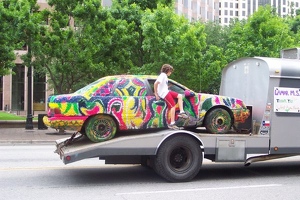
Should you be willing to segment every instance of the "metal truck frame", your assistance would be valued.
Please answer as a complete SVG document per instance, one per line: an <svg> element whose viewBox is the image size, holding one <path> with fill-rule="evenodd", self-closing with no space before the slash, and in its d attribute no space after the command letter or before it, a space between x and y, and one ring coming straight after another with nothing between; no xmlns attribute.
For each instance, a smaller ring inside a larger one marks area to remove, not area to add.
<svg viewBox="0 0 300 200"><path fill-rule="evenodd" d="M99 143L92 143L84 136L78 137L74 134L71 138L56 141L57 145L57 152L65 164L84 159L97 157L104 160L106 164L138 164L150 166L161 176L171 182L190 181L198 174L204 158L217 162L243 162L247 166L254 162L291 156L300 155L300 125L299 121L300 111L300 61L295 59L273 58L256 57L252 58L244 58L234 61L223 69L220 94L239 98L244 100L250 110L252 115L244 128L252 131L239 132L233 131L227 134L210 134L203 129L187 130L164 130L145 132L136 131L124 136L120 136L108 141Z"/></svg>

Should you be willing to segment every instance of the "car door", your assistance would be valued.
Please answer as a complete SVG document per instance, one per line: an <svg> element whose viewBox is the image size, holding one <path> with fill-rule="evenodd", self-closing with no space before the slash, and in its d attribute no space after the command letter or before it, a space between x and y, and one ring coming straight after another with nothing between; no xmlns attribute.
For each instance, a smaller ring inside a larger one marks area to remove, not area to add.
<svg viewBox="0 0 300 200"><path fill-rule="evenodd" d="M120 126L126 126L123 128L119 127L124 130L127 129L141 129L152 128L147 126L148 122L151 118L151 113L147 110L149 110L149 97L148 92L149 94L148 88L145 83L143 79L138 76L124 76L119 79L115 87L114 96L119 96L121 100L120 103L121 103Z"/></svg>
<svg viewBox="0 0 300 200"><path fill-rule="evenodd" d="M146 83L148 87L149 92L149 96L147 97L148 101L148 111L151 115L152 116L148 123L148 126L154 128L160 128L167 127L167 125L170 119L170 117L168 117L168 113L167 106L164 100L163 99L159 100L156 100L154 93L154 82L157 80L153 78L148 78L146 81Z"/></svg>

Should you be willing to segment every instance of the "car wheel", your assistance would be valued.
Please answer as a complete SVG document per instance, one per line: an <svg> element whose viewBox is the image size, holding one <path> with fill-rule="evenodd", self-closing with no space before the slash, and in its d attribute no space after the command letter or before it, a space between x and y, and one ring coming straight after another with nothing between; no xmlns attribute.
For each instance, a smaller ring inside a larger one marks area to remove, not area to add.
<svg viewBox="0 0 300 200"><path fill-rule="evenodd" d="M155 158L154 159L154 165L153 167L156 173L157 173L162 177L171 182L178 182L189 181L195 177L198 174L202 164L203 157L199 142L193 138L187 135L181 135L179 136L174 136L166 141L161 145Z"/></svg>
<svg viewBox="0 0 300 200"><path fill-rule="evenodd" d="M214 109L207 114L205 121L205 126L208 132L216 134L218 133L223 134L227 133L231 128L232 126L232 119L229 113L225 109L219 108L215 108L217 109Z"/></svg>
<svg viewBox="0 0 300 200"><path fill-rule="evenodd" d="M89 120L85 128L85 133L86 135L91 141L96 142L100 142L108 140L114 137L116 132L117 128L116 124L113 118L107 115L96 115L89 119Z"/></svg>

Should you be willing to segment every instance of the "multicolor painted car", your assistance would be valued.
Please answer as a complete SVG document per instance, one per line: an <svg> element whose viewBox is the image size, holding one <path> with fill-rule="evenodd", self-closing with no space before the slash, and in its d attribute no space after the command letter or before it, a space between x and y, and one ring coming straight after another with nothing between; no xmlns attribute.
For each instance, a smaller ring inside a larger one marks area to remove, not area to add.
<svg viewBox="0 0 300 200"><path fill-rule="evenodd" d="M49 127L56 129L69 130L74 130L86 135L92 142L99 142L108 140L114 137L117 133L122 135L122 131L136 129L151 129L167 128L167 124L171 121L165 101L161 100L157 101L154 95L153 86L157 76L137 75L117 75L104 77L71 94L55 95L49 97L48 102L48 114L43 119L44 123ZM245 122L249 115L249 111L243 101L235 98L195 92L180 84L173 80L169 79L170 90L173 90L184 95L183 99L185 112L189 116L188 120L176 117L176 125L185 128L195 128L203 126L211 133L227 133L232 127ZM180 110L176 108L177 114Z"/></svg>

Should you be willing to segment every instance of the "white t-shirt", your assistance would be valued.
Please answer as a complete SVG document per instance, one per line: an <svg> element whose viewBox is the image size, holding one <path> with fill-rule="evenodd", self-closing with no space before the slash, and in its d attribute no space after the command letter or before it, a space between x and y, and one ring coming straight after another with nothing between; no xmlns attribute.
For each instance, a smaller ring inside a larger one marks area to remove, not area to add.
<svg viewBox="0 0 300 200"><path fill-rule="evenodd" d="M167 73L161 73L158 77L156 81L157 82L159 82L157 89L158 96L162 98L163 100L169 91L168 86L168 78L166 74Z"/></svg>

